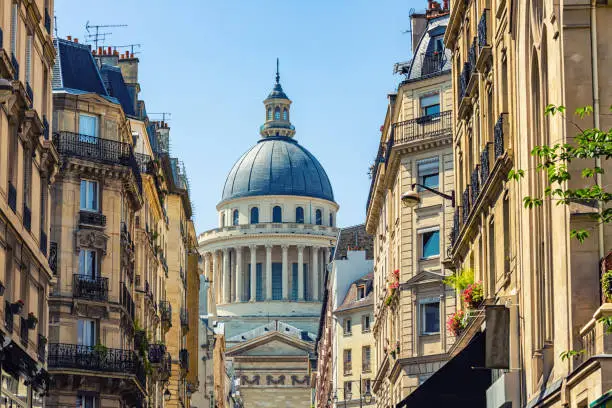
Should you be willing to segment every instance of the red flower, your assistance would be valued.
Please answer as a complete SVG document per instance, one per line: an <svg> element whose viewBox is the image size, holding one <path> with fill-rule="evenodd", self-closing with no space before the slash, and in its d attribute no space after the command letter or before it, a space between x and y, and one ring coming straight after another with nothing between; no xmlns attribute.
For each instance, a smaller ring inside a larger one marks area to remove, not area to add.
<svg viewBox="0 0 612 408"><path fill-rule="evenodd" d="M395 271L394 269L393 275L398 279L399 279L400 271L401 270L397 269Z"/></svg>
<svg viewBox="0 0 612 408"><path fill-rule="evenodd" d="M477 282L470 285L463 291L462 295L465 303L471 308L477 308L482 302L484 298L483 293L482 282Z"/></svg>
<svg viewBox="0 0 612 408"><path fill-rule="evenodd" d="M20 299L15 303L22 305L21 306L25 305L24 304L24 301Z"/></svg>
<svg viewBox="0 0 612 408"><path fill-rule="evenodd" d="M456 336L460 334L465 327L465 315L464 311L460 310L451 316L447 322L447 329L451 332Z"/></svg>

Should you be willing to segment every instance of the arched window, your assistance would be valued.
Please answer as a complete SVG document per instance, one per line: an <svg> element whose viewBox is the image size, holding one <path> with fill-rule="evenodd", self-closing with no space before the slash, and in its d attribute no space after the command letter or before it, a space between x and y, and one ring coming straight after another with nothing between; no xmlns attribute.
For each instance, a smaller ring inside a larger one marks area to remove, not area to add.
<svg viewBox="0 0 612 408"><path fill-rule="evenodd" d="M221 216L221 227L224 227L225 225L225 213L222 213Z"/></svg>
<svg viewBox="0 0 612 408"><path fill-rule="evenodd" d="M304 211L302 207L297 207L296 210L296 223L304 223Z"/></svg>
<svg viewBox="0 0 612 408"><path fill-rule="evenodd" d="M320 209L317 209L315 213L316 226L317 225L322 225L322 213Z"/></svg>
<svg viewBox="0 0 612 408"><path fill-rule="evenodd" d="M334 225L334 219L333 214L334 213L330 212L329 217L329 226L333 227Z"/></svg>
<svg viewBox="0 0 612 408"><path fill-rule="evenodd" d="M251 210L250 216L250 220L251 224L255 224L259 223L259 212L258 207L252 207Z"/></svg>
<svg viewBox="0 0 612 408"><path fill-rule="evenodd" d="M283 110L283 120L286 121L288 120L288 111L285 107Z"/></svg>
<svg viewBox="0 0 612 408"><path fill-rule="evenodd" d="M269 108L267 110L267 120L272 120L272 110L273 109Z"/></svg>
<svg viewBox="0 0 612 408"><path fill-rule="evenodd" d="M280 108L278 107L276 107L274 113L274 120L280 120Z"/></svg>
<svg viewBox="0 0 612 408"><path fill-rule="evenodd" d="M234 226L238 226L239 224L239 213L237 209L233 210L233 224Z"/></svg>
<svg viewBox="0 0 612 408"><path fill-rule="evenodd" d="M273 207L273 212L272 216L273 220L271 220L275 223L282 223L282 210L280 206L277 206Z"/></svg>

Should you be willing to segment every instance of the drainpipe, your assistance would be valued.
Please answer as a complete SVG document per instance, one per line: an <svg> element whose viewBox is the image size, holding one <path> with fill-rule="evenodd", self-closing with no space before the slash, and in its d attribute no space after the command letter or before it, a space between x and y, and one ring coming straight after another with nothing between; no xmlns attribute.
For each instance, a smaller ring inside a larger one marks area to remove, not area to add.
<svg viewBox="0 0 612 408"><path fill-rule="evenodd" d="M593 105L594 125L598 130L600 127L600 108L599 91L598 68L597 32L596 7L596 0L591 0L590 4L591 10L591 22L590 26L591 42L592 81L593 95ZM599 223L598 229L599 247L599 254L600 260L605 257L604 236L604 228L602 223ZM596 185L603 186L602 175L598 173L596 176ZM596 157L596 166L601 168L601 157ZM603 211L603 206L601 202L598 202L598 209L600 213Z"/></svg>

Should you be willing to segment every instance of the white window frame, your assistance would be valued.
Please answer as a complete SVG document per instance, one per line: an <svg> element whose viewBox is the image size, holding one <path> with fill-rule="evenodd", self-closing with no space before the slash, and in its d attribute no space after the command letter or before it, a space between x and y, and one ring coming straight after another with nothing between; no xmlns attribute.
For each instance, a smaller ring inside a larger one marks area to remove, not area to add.
<svg viewBox="0 0 612 408"><path fill-rule="evenodd" d="M356 290L357 288L357 300L362 300L366 298L366 285L364 284L358 284ZM360 290L363 290L363 296L361 296Z"/></svg>
<svg viewBox="0 0 612 408"><path fill-rule="evenodd" d="M81 179L79 195L80 205L80 210L92 212L100 212L100 186L98 181L89 179ZM85 207L81 199L81 191L83 184L83 182L88 183L94 183L96 187L96 209L91 208L87 208L87 204L89 201L88 193L89 189L87 187L85 190Z"/></svg>
<svg viewBox="0 0 612 408"><path fill-rule="evenodd" d="M423 298L418 301L419 307L419 331L420 335L436 335L440 334L441 328L440 310L441 302L439 297L432 297L428 298ZM438 332L429 332L425 331L426 323L425 305L430 305L433 304L438 304Z"/></svg>
<svg viewBox="0 0 612 408"><path fill-rule="evenodd" d="M439 247L441 247L440 236L440 226L434 226L432 227L422 228L417 231L419 248L419 256L420 260L427 260L436 259L440 257L441 249L438 250L438 254L427 257L424 256L424 244L423 239L425 233L434 232L438 231L439 241Z"/></svg>
<svg viewBox="0 0 612 408"><path fill-rule="evenodd" d="M365 333L370 332L371 330L372 320L370 315L368 314L364 314L366 315L362 315L362 332ZM368 323L367 328L365 324L365 323L367 319Z"/></svg>

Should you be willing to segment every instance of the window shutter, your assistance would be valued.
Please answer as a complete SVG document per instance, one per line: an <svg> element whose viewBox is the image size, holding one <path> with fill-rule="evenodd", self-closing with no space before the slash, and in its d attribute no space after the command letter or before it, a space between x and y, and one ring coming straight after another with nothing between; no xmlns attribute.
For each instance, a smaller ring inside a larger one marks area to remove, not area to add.
<svg viewBox="0 0 612 408"><path fill-rule="evenodd" d="M418 174L420 177L423 176L435 174L439 174L439 161L438 157L433 157L435 158L430 158L418 161L417 164L418 170Z"/></svg>

